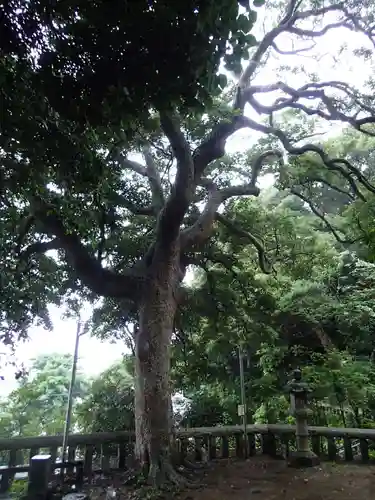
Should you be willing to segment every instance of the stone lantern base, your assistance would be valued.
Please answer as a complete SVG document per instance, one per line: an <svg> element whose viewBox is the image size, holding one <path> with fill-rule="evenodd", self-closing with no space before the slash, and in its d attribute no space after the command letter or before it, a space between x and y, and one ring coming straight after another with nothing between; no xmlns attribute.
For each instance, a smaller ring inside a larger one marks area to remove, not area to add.
<svg viewBox="0 0 375 500"><path fill-rule="evenodd" d="M320 459L316 454L311 451L296 451L294 452L290 452L287 459L287 463L288 467L299 468L312 467L316 466L320 464Z"/></svg>

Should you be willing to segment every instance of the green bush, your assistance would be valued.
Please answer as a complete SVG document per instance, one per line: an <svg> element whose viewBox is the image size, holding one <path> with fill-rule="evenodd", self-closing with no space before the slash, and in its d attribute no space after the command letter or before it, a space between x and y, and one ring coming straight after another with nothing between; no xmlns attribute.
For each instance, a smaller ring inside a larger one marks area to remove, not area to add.
<svg viewBox="0 0 375 500"><path fill-rule="evenodd" d="M28 480L13 480L9 492L11 497L15 499L20 499L24 498L27 493Z"/></svg>

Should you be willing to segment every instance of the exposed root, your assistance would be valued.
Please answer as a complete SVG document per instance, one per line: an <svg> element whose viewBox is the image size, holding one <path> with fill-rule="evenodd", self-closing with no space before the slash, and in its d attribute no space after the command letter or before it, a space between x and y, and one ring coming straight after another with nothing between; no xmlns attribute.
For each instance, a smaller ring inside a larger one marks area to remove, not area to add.
<svg viewBox="0 0 375 500"><path fill-rule="evenodd" d="M190 486L191 483L179 473L176 471L172 464L168 461L164 464L164 465L165 472L167 479L175 485L179 487L186 487Z"/></svg>
<svg viewBox="0 0 375 500"><path fill-rule="evenodd" d="M191 470L203 470L207 469L207 463L194 463L188 460L189 459L184 459L183 462L183 466Z"/></svg>
<svg viewBox="0 0 375 500"><path fill-rule="evenodd" d="M148 483L150 486L163 489L164 487L168 487L168 485L173 485L179 489L188 488L198 488L201 486L190 481L177 471L168 458L163 457L159 461L159 463L154 463L150 465L148 477Z"/></svg>

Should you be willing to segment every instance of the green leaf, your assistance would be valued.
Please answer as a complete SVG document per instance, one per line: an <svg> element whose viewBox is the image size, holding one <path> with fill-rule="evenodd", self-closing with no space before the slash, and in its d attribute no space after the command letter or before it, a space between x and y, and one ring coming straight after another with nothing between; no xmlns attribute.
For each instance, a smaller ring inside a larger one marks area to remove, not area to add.
<svg viewBox="0 0 375 500"><path fill-rule="evenodd" d="M218 84L222 89L226 87L228 82L227 77L227 76L223 74L219 74L218 77Z"/></svg>
<svg viewBox="0 0 375 500"><path fill-rule="evenodd" d="M258 44L257 40L255 36L251 34L247 34L246 37L246 43L250 46L254 46Z"/></svg>
<svg viewBox="0 0 375 500"><path fill-rule="evenodd" d="M258 15L257 11L251 10L248 14L250 22L254 25L257 19Z"/></svg>
<svg viewBox="0 0 375 500"><path fill-rule="evenodd" d="M244 32L244 33L248 33L252 27L252 24L248 17L244 14L241 14L237 19L237 25L238 29Z"/></svg>

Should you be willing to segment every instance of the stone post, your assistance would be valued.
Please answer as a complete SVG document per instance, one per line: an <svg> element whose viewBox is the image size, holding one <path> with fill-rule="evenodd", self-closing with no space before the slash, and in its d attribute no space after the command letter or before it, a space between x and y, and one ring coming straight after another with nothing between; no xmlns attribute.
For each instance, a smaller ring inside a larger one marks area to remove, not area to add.
<svg viewBox="0 0 375 500"><path fill-rule="evenodd" d="M302 372L298 369L294 371L294 377L288 385L288 389L290 394L291 414L296 418L296 443L297 451L293 452L290 452L288 459L288 466L293 467L310 467L318 465L320 461L318 456L310 450L308 430L308 417L312 412L308 407L308 395L311 391L306 383L302 381Z"/></svg>
<svg viewBox="0 0 375 500"><path fill-rule="evenodd" d="M51 476L52 464L51 455L34 455L31 459L29 474L27 500L46 500L48 495L48 486Z"/></svg>

